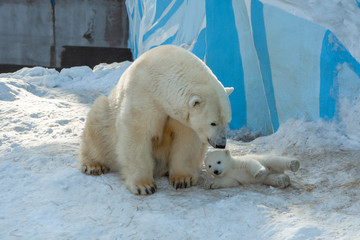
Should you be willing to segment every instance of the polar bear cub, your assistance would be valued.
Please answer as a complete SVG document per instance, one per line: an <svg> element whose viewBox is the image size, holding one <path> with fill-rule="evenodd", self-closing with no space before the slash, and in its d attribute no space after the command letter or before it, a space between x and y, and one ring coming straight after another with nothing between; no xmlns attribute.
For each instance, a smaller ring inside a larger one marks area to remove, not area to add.
<svg viewBox="0 0 360 240"><path fill-rule="evenodd" d="M214 178L209 182L208 187L213 189L218 188L234 187L242 184L257 183L261 183L281 188L287 188L290 184L290 177L283 172L287 170L295 172L299 169L300 163L297 159L289 157L270 155L245 155L237 157L236 158L232 156L229 150L219 150L208 153L205 159L205 165L206 169Z"/></svg>

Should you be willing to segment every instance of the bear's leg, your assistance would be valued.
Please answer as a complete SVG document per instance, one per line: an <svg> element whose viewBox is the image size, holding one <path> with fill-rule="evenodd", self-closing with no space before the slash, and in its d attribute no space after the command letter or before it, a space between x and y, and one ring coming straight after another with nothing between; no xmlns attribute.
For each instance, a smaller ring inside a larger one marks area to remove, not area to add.
<svg viewBox="0 0 360 240"><path fill-rule="evenodd" d="M153 174L154 165L154 161L152 157L152 146L151 139L145 134L137 129L130 129L123 126L121 132L117 146L118 156L118 160L120 164L120 171L123 178L124 178L125 184L129 191L134 194L144 195L151 194L155 192L157 188L154 181Z"/></svg>
<svg viewBox="0 0 360 240"><path fill-rule="evenodd" d="M109 110L108 99L104 96L99 96L94 103L92 108L88 114L83 133L82 138L78 167L83 173L90 175L99 175L106 173L110 170L111 162L114 158L114 152L112 148L111 140L114 134L108 129L112 129L111 123L109 120Z"/></svg>
<svg viewBox="0 0 360 240"><path fill-rule="evenodd" d="M210 189L227 188L235 187L240 185L241 183L236 180L236 179L228 177L229 176L222 176L224 177L215 178L211 180L210 180L208 184L206 184L206 187Z"/></svg>
<svg viewBox="0 0 360 240"><path fill-rule="evenodd" d="M289 186L290 184L290 178L288 175L284 174L269 174L265 179L263 183L269 185L270 185L274 187L285 188Z"/></svg>
<svg viewBox="0 0 360 240"><path fill-rule="evenodd" d="M254 177L255 179L259 179L263 176L268 172L266 168L258 161L256 159L245 156L244 156L242 160L242 167L246 169L248 173Z"/></svg>
<svg viewBox="0 0 360 240"><path fill-rule="evenodd" d="M172 186L177 189L180 188L188 188L197 183L201 166L206 150L206 145L202 143L196 133L190 128L186 127L178 122L178 124L172 133L173 137L172 147L170 151L169 162L169 181Z"/></svg>
<svg viewBox="0 0 360 240"><path fill-rule="evenodd" d="M299 169L300 165L300 161L294 158L281 156L274 156L270 155L266 156L266 155L259 161L261 161L263 165L264 165L268 168L273 170L273 171L281 173L287 170L294 172L295 172Z"/></svg>

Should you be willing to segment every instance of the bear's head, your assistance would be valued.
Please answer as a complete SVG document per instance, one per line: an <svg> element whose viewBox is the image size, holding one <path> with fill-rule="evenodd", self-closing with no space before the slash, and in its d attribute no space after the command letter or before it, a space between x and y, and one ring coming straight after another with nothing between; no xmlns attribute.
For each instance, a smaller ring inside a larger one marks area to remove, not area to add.
<svg viewBox="0 0 360 240"><path fill-rule="evenodd" d="M204 161L205 163L206 170L212 175L216 177L220 177L224 175L231 167L231 155L229 150L217 150L207 154Z"/></svg>
<svg viewBox="0 0 360 240"><path fill-rule="evenodd" d="M187 119L191 128L197 133L202 142L207 142L215 148L220 148L224 149L226 146L226 128L231 120L231 111L230 102L228 97L232 92L234 88L223 88L223 94L219 94L215 92L209 92L201 94L195 94L191 95L188 103L189 105L189 110L188 114Z"/></svg>

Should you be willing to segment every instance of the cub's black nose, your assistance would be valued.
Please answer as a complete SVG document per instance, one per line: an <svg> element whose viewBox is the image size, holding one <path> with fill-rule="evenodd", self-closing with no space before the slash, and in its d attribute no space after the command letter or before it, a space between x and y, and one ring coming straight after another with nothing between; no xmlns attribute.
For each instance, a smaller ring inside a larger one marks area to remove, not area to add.
<svg viewBox="0 0 360 240"><path fill-rule="evenodd" d="M214 173L215 175L219 175L221 172L217 170L215 170Z"/></svg>

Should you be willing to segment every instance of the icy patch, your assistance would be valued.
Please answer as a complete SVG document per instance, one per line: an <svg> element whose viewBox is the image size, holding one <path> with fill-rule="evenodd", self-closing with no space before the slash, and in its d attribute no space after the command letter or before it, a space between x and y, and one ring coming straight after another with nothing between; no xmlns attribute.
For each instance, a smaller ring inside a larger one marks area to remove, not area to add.
<svg viewBox="0 0 360 240"><path fill-rule="evenodd" d="M0 82L0 100L3 101L13 101L15 100L15 96L18 94L17 91L12 90L9 86L5 85L7 84L3 82Z"/></svg>
<svg viewBox="0 0 360 240"><path fill-rule="evenodd" d="M44 95L44 91L40 88L20 79L16 80L11 78L0 78L0 100L7 101L13 101L17 99L22 95L32 94L36 96L40 97Z"/></svg>
<svg viewBox="0 0 360 240"><path fill-rule="evenodd" d="M258 131L251 131L251 129L247 127L242 127L242 128L238 130L232 129L227 128L227 138L229 138L238 141L246 142L250 142L257 138L261 136L261 133Z"/></svg>
<svg viewBox="0 0 360 240"><path fill-rule="evenodd" d="M54 69L50 69L41 67L28 68L26 67L21 69L14 73L2 74L0 74L0 76L3 75L10 77L15 77L13 78L19 79L19 78L27 81L28 83L52 88L57 86L57 82L56 80L59 74L59 72Z"/></svg>
<svg viewBox="0 0 360 240"><path fill-rule="evenodd" d="M60 77L67 77L72 80L77 81L75 80L80 80L87 76L92 74L93 72L89 67L85 66L81 66L79 67L65 68L60 71Z"/></svg>
<svg viewBox="0 0 360 240"><path fill-rule="evenodd" d="M36 67L30 68L26 67L19 70L12 75L14 75L18 77L26 78L29 77L41 77L49 75L55 75L59 73L54 69L50 69L42 67Z"/></svg>
<svg viewBox="0 0 360 240"><path fill-rule="evenodd" d="M349 138L354 141L354 144L360 142L360 101L359 97L355 97L354 99L345 98L340 99L339 104L340 107L339 112L341 124L344 131Z"/></svg>

